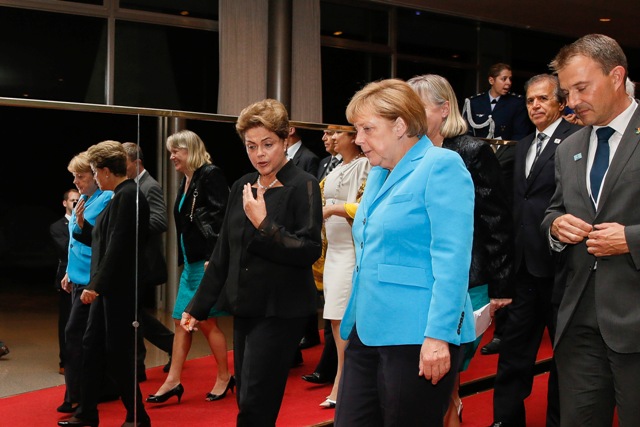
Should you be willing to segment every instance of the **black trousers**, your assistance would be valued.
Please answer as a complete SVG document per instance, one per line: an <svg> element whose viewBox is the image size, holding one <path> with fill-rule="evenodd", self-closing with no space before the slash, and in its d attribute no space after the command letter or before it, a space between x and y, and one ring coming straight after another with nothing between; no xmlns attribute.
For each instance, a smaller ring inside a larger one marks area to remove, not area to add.
<svg viewBox="0 0 640 427"><path fill-rule="evenodd" d="M559 380L561 419L561 427L608 427L612 425L614 410L616 406L620 427L640 426L640 388L637 383L640 376L640 353L617 353L608 347L601 334L596 313L595 280L598 270L594 270L572 317L555 349ZM638 331L629 331L629 333L638 333Z"/></svg>
<svg viewBox="0 0 640 427"><path fill-rule="evenodd" d="M76 403L80 402L82 370L83 351L82 342L89 316L90 306L83 304L80 300L80 296L85 286L79 286L73 283L71 295L71 307L68 320L65 327L65 382L66 386L65 401L69 403Z"/></svg>
<svg viewBox="0 0 640 427"><path fill-rule="evenodd" d="M146 347L144 341L145 339L161 350L171 355L173 346L174 332L167 327L151 313L153 306L152 302L155 292L155 287L148 286L141 299L142 303L138 315L138 319L140 326L140 330L138 334L138 352L137 357L138 365L138 369L145 369Z"/></svg>
<svg viewBox="0 0 640 427"><path fill-rule="evenodd" d="M58 330L59 352L59 365L61 368L65 366L66 341L65 334L66 325L70 316L72 299L71 294L62 289L58 289Z"/></svg>
<svg viewBox="0 0 640 427"><path fill-rule="evenodd" d="M330 320L325 319L323 333L324 331L324 347L319 361L314 371L321 376L333 380L337 372L338 359L337 354L337 350Z"/></svg>
<svg viewBox="0 0 640 427"><path fill-rule="evenodd" d="M76 416L84 420L99 420L97 407L102 393L102 386L104 382L104 366L109 375L114 381L123 404L127 410L126 421L134 421L134 415L137 410L137 417L138 421L148 418L143 403L135 372L136 361L135 356L135 329L132 324L135 318L135 307L134 300L130 294L118 295L100 296L91 304L87 329L82 341L84 356L82 367L82 390L80 402L80 406L76 412Z"/></svg>
<svg viewBox="0 0 640 427"><path fill-rule="evenodd" d="M255 318L234 317L234 366L238 390L237 397L239 412L237 418L237 427L248 426L252 427L275 426L276 421L282 401L289 371L305 328L308 317L290 318L263 317Z"/></svg>
<svg viewBox="0 0 640 427"><path fill-rule="evenodd" d="M418 374L418 367L421 345L367 346L361 342L354 326L345 353L345 360L340 383L334 423L335 427L356 427L399 426L442 427L456 377L460 353L460 346L449 345L452 369L435 385Z"/></svg>
<svg viewBox="0 0 640 427"><path fill-rule="evenodd" d="M553 344L556 328L556 315L552 302L554 277L539 278L532 276L523 264L516 276L516 292L512 303L509 307L508 314L503 334L498 362L497 374L495 379L493 405L494 421L499 421L508 426L526 427L526 420L524 400L531 394L534 376L534 368L538 351L546 327ZM548 385L547 427L555 427L559 425L559 403L557 375L553 359Z"/></svg>

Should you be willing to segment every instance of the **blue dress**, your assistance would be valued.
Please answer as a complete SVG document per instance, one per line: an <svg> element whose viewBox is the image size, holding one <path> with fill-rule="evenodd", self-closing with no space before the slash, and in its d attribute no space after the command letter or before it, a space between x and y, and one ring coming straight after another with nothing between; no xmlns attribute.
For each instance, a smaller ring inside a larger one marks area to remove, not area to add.
<svg viewBox="0 0 640 427"><path fill-rule="evenodd" d="M184 248L184 243L181 235L180 237L180 243L182 247L184 256L184 265L180 280L177 297L172 315L174 319L181 319L182 314L193 297L204 275L205 267L204 268L205 261L198 261L193 263L189 263ZM209 313L208 317L219 317L229 314L222 311L218 311L212 308ZM180 202L179 208L181 208L185 198L184 193Z"/></svg>

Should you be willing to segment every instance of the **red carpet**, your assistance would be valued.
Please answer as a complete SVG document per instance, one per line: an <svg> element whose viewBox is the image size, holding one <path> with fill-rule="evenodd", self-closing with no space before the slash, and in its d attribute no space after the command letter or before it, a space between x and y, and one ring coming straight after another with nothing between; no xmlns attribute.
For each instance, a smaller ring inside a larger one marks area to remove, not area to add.
<svg viewBox="0 0 640 427"><path fill-rule="evenodd" d="M172 427L181 426L202 427L217 427L234 426L238 410L234 395L228 394L227 398L214 402L205 402L205 395L212 388L216 367L215 362L212 356L191 360L186 362L182 377L185 392L179 405L175 397L163 404L144 404L155 427ZM308 426L333 420L334 410L322 409L317 406L324 400L331 390L331 384L321 386L308 383L301 379L301 375L312 372L318 361L322 350L322 345L303 350L304 364L291 370L277 424L279 426ZM63 385L6 398L0 399L0 425L18 427L54 426L57 421L64 418L64 414L56 412L56 407L62 403L65 389ZM120 401L100 403L100 427L120 426L124 422L125 411ZM162 372L161 367L147 369L148 380L140 384L143 396L154 393L164 381L166 374ZM232 367L232 352L229 352L229 363Z"/></svg>
<svg viewBox="0 0 640 427"><path fill-rule="evenodd" d="M163 404L145 405L155 427L189 426L194 427L235 426L237 407L234 394L218 402L206 402L204 396L212 388L216 367L213 356L186 361L182 379L185 390L181 404L174 398ZM301 380L301 375L312 372L321 354L322 346L316 346L303 352L305 364L291 370L277 424L283 427L295 427L329 423L333 418L334 410L319 409L318 405L330 391L331 385L314 385ZM63 416L54 410L63 401L64 385L0 399L0 425L17 427L52 426ZM463 427L486 427L492 423L492 407L493 391L489 390L463 398ZM545 427L547 374L535 377L532 395L525 401L528 427ZM472 361L468 370L460 376L463 383L495 375L498 355L483 356L478 353ZM125 412L121 403L117 401L99 405L102 427L120 426L124 420ZM166 376L158 367L147 370L148 380L140 385L144 396L156 391ZM550 357L552 350L546 335L538 355L538 361ZM481 347L492 338L494 330L490 329L485 335ZM229 352L229 362L232 367L232 352ZM612 426L618 427L617 419Z"/></svg>

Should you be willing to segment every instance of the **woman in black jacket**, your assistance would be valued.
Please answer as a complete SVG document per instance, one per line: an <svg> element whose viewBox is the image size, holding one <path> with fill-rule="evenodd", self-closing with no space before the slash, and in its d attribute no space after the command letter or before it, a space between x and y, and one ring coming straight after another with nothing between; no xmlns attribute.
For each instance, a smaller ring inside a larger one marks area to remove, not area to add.
<svg viewBox="0 0 640 427"><path fill-rule="evenodd" d="M499 162L488 143L466 135L467 125L459 112L455 93L446 79L437 75L415 76L407 82L423 101L427 117L429 139L436 145L455 151L461 156L473 180L475 193L473 246L469 278L469 291L474 311L490 303L491 314L510 303L513 290L513 242L511 208L508 203L507 190L503 183ZM462 413L462 404L456 385L444 423L446 427L458 426ZM481 340L481 333L474 342L464 346L460 371L466 370Z"/></svg>
<svg viewBox="0 0 640 427"><path fill-rule="evenodd" d="M218 237L228 199L229 191L227 183L221 169L211 164L211 159L202 140L193 131L183 130L170 136L167 140L166 147L171 154L170 158L178 172L184 174L174 207L174 215L178 240L178 262L183 266L178 293L173 313L175 332L171 366L167 378L155 394L148 397L146 402L161 403L176 395L179 402L184 391L180 379L183 366L192 343L192 335L179 326L182 312L197 290ZM224 398L229 389L233 390L235 382L228 369L226 339L222 331L218 328L216 317L227 314L220 311L211 310L199 327L208 342L217 364L217 379L211 391L206 394L206 400L212 401Z"/></svg>
<svg viewBox="0 0 640 427"><path fill-rule="evenodd" d="M227 311L234 315L234 363L238 389L238 426L274 426L277 418L290 368L308 318L316 309L316 289L311 267L321 254L322 203L319 186L315 177L296 167L286 156L286 139L290 128L286 109L280 102L269 99L250 105L242 111L236 124L236 129L244 143L250 160L256 171L244 176L233 184L219 239L200 287L182 315L181 325L189 332L206 317L211 308Z"/></svg>

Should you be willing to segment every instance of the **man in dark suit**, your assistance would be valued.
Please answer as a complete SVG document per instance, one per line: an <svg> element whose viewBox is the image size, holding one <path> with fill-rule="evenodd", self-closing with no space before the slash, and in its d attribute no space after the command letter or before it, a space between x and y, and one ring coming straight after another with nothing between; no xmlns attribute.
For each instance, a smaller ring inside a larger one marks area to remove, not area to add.
<svg viewBox="0 0 640 427"><path fill-rule="evenodd" d="M526 421L524 400L532 393L533 371L538 350L546 326L552 341L555 333L555 313L552 305L554 286L554 261L548 248L548 240L540 231L539 226L555 189L555 174L554 157L556 149L564 139L581 128L564 120L562 115L566 102L564 95L560 92L557 77L547 74L533 76L525 85L526 103L529 117L536 128L535 132L520 140L515 147L514 190L514 217L516 292L513 302L509 307L502 340L494 389L494 427L526 427ZM559 407L556 370L552 368L548 386L547 427L559 426Z"/></svg>
<svg viewBox="0 0 640 427"><path fill-rule="evenodd" d="M142 333L138 334L138 381L146 379L144 360L146 356L146 349L143 338L145 338L154 345L169 355L169 361L163 369L167 373L171 361L174 333L147 310L154 308L155 287L166 282L167 278L167 268L164 253L164 244L161 236L167 229L167 212L161 185L145 170L142 149L135 143L127 142L122 145L127 153L127 177L138 181L141 190L150 206L149 239L144 252L147 260L148 270L142 279L141 295L142 307L139 313L139 321Z"/></svg>
<svg viewBox="0 0 640 427"><path fill-rule="evenodd" d="M559 380L561 419L561 426L611 426L616 406L621 425L638 426L640 422L640 315L640 212L637 205L640 198L639 172L640 158L640 112L637 102L626 93L627 59L617 42L609 37L598 34L590 34L561 49L549 66L558 74L561 88L568 95L568 104L586 126L562 143L556 153L556 189L540 229L548 238L551 249L562 254L559 277L565 289L558 313L555 352Z"/></svg>
<svg viewBox="0 0 640 427"><path fill-rule="evenodd" d="M330 125L328 129L323 132L322 140L326 150L329 155L320 161L317 173L317 177L320 182L324 177L342 162L342 156L336 152L334 143L331 137L336 131L332 129L338 126Z"/></svg>
<svg viewBox="0 0 640 427"><path fill-rule="evenodd" d="M295 127L291 127L289 136L286 141L287 145L287 157L298 167L314 176L317 176L319 165L319 157L303 144L299 135Z"/></svg>
<svg viewBox="0 0 640 427"><path fill-rule="evenodd" d="M59 352L59 373L64 375L64 365L65 359L64 355L65 343L65 329L71 309L71 294L62 289L61 283L66 273L68 258L69 234L69 222L73 208L78 201L81 195L76 188L64 191L62 205L65 209L65 215L50 225L50 234L54 243L58 260L58 265L54 284L59 296L58 312L58 330Z"/></svg>
<svg viewBox="0 0 640 427"><path fill-rule="evenodd" d="M466 99L462 113L469 126L469 134L482 138L490 138L511 141L517 141L523 138L533 130L528 117L524 99L521 95L510 92L512 85L512 68L506 63L496 63L489 68L488 73L489 91L481 93ZM508 201L512 203L513 189L513 176L515 144L494 144L496 156L499 160L504 179ZM500 347L500 342L509 308L506 308L496 313L494 335L492 341L480 349L482 354L494 354L498 352Z"/></svg>
<svg viewBox="0 0 640 427"><path fill-rule="evenodd" d="M291 127L289 135L286 142L287 146L287 157L299 168L309 173L315 177L317 176L320 162L318 156L309 149L302 143L301 138L295 127ZM301 339L300 346L301 349L309 348L319 344L320 340L318 325L317 313L309 317L303 338ZM294 366L298 365L302 363L302 354L298 352L294 361Z"/></svg>

